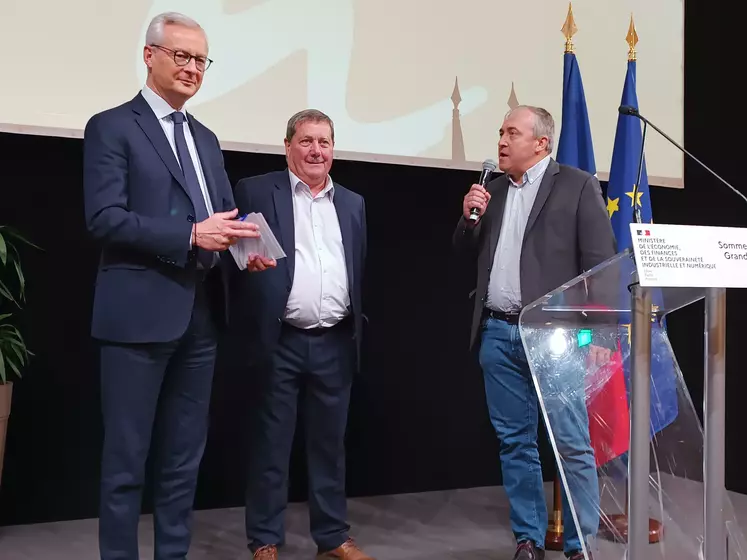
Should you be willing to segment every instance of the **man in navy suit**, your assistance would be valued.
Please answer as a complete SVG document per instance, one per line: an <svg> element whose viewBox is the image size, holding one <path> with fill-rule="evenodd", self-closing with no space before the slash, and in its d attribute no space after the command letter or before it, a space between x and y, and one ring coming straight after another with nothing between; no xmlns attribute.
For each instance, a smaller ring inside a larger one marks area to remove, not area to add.
<svg viewBox="0 0 747 560"><path fill-rule="evenodd" d="M257 227L234 219L237 213L217 137L182 107L198 91L210 62L205 33L196 22L180 14L168 13L155 17L147 30L143 59L148 69L147 83L133 100L92 117L86 126L84 140L84 192L86 221L89 232L102 247L93 305L92 336L100 341L102 411L105 432L102 462L99 536L101 560L136 560L138 556L138 528L146 459L149 453L154 465L154 503L155 559L160 560L185 559L190 545L191 515L198 471L206 439L208 409L215 358L217 330L226 322L228 289L222 252L238 237L258 237Z"/></svg>
<svg viewBox="0 0 747 560"><path fill-rule="evenodd" d="M284 514L286 506L289 462L299 404L304 410L309 484L310 526L321 559L372 560L349 539L345 496L345 433L352 380L359 363L362 322L362 286L366 247L366 217L363 197L332 181L329 174L333 159L334 125L328 116L316 110L304 110L289 119L285 140L288 169L241 180L234 190L240 213L261 212L288 257L275 262L259 256L249 260L249 272L242 272L238 277L236 330L260 383L259 406L254 410L246 502L246 534L255 559L274 560L284 540Z"/></svg>

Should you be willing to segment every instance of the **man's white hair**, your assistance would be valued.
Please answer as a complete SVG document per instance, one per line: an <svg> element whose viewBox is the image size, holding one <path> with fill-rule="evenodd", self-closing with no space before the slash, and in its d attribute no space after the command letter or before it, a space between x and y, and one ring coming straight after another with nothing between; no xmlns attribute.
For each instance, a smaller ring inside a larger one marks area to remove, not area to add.
<svg viewBox="0 0 747 560"><path fill-rule="evenodd" d="M193 19L183 14L176 12L165 12L154 17L147 28L145 40L147 45L160 44L163 42L164 34L164 29L166 25L178 25L194 29L200 29L205 35L207 41L207 36L203 28Z"/></svg>

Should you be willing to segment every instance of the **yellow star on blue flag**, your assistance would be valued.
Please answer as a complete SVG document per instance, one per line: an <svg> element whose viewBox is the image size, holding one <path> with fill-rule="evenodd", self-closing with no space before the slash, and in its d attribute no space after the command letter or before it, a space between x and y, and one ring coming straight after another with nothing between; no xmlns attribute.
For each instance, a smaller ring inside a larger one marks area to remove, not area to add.
<svg viewBox="0 0 747 560"><path fill-rule="evenodd" d="M644 193L639 190L637 193L635 190L635 186L634 186L632 191L624 193L631 199L631 207L633 207L634 201L634 194L635 196L637 206L641 207L642 204L641 199Z"/></svg>
<svg viewBox="0 0 747 560"><path fill-rule="evenodd" d="M613 199L608 196L607 201L607 209L610 219L615 212L619 210L619 197Z"/></svg>

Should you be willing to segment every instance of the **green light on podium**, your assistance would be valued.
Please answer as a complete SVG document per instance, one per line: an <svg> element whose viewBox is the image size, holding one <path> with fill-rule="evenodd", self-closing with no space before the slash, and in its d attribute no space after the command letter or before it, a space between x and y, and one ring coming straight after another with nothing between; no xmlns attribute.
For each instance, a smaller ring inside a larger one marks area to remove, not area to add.
<svg viewBox="0 0 747 560"><path fill-rule="evenodd" d="M581 329L578 333L578 346L581 347L588 345L592 342L592 331L589 329Z"/></svg>

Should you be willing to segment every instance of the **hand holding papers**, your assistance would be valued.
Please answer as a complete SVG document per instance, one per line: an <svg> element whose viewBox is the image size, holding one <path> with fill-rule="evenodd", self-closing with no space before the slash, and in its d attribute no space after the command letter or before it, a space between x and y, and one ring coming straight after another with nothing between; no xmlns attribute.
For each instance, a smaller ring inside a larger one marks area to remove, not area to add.
<svg viewBox="0 0 747 560"><path fill-rule="evenodd" d="M241 238L233 245L229 249L237 265L240 270L245 270L250 257L254 255L275 260L286 257L285 253L261 213L252 213L240 218L245 221L259 225L260 238Z"/></svg>

